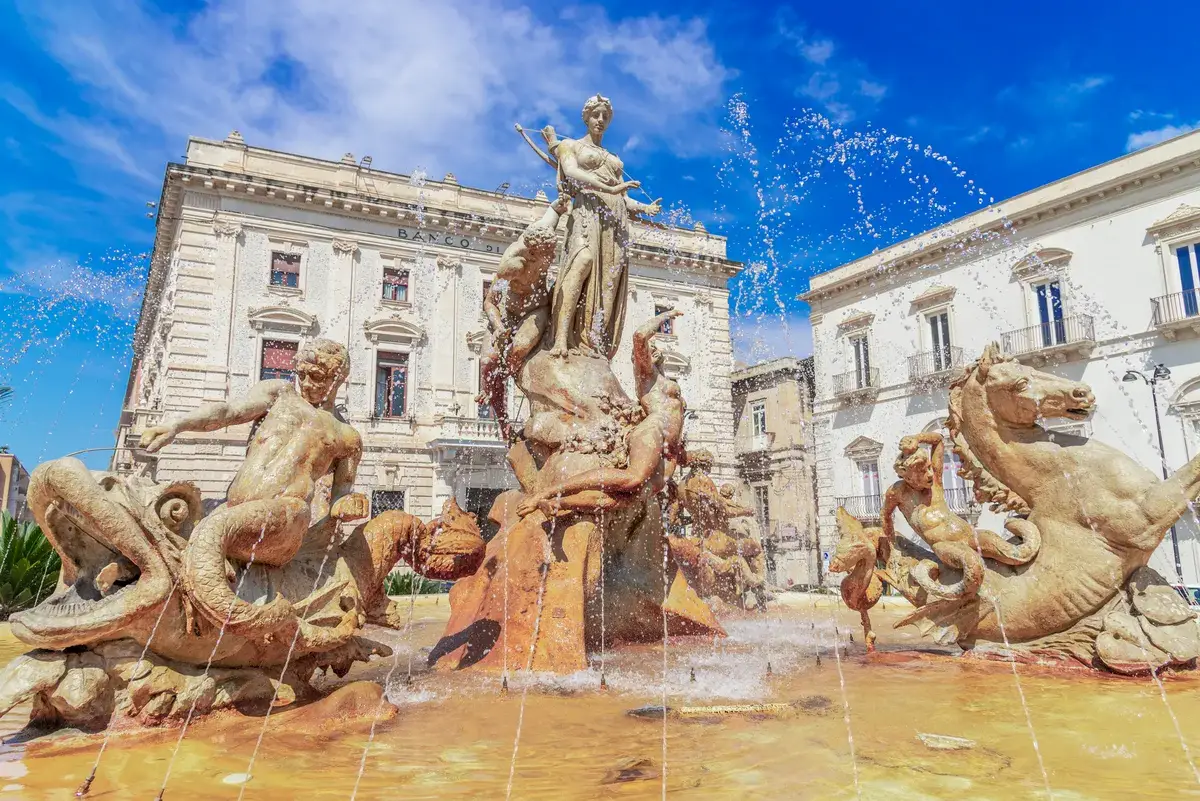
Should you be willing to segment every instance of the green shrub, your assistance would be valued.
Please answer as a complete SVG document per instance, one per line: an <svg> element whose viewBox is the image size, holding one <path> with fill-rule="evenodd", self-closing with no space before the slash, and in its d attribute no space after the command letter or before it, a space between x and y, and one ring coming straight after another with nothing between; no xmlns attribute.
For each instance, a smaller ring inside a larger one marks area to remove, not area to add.
<svg viewBox="0 0 1200 801"><path fill-rule="evenodd" d="M0 620L6 620L13 613L33 607L51 594L57 585L61 564L60 558L35 522L18 522L6 512L0 514Z"/></svg>
<svg viewBox="0 0 1200 801"><path fill-rule="evenodd" d="M390 596L400 596L414 594L433 594L445 591L446 583L429 579L410 572L388 574L384 581L385 593Z"/></svg>

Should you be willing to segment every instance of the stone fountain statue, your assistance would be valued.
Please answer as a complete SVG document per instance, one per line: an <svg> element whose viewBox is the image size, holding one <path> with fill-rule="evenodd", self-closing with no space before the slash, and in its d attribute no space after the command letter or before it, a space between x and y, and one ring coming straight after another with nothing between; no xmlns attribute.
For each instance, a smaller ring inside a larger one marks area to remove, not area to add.
<svg viewBox="0 0 1200 801"><path fill-rule="evenodd" d="M670 509L671 522L679 524L685 514L691 527L688 536L670 536L671 550L683 569L686 577L703 598L718 598L731 605L744 608L747 594L753 594L758 608L763 610L771 596L766 584L766 558L752 510L735 502L733 485L725 484L719 489L708 474L713 465L713 457L707 450L687 452L687 465L690 469L689 475L676 486Z"/></svg>
<svg viewBox="0 0 1200 801"><path fill-rule="evenodd" d="M530 416L509 450L509 461L522 488L498 497L490 515L501 527L476 575L458 582L451 592L451 620L430 661L451 669L471 666L568 672L586 668L588 652L606 642L660 640L666 633L721 632L708 606L692 590L668 551L658 495L682 458L683 399L678 384L662 373L662 357L651 341L663 322L679 313L670 311L641 325L632 340L637 402L631 400L610 369L624 323L633 218L659 213L659 202L642 203L627 196L638 182L625 180L621 160L601 144L612 115L611 102L597 94L582 109L587 135L577 140L559 139L550 127L542 131L550 152L536 151L556 169L561 196L504 256L514 275L493 292L507 293L489 320L496 375L509 373L530 403ZM549 285L541 232L562 210L566 211L566 244L556 283ZM492 381L486 398L495 406L499 381Z"/></svg>
<svg viewBox="0 0 1200 801"><path fill-rule="evenodd" d="M321 668L343 676L354 662L389 653L386 647L360 636L364 623L396 624L400 616L383 594L383 578L401 558L433 578L451 579L474 572L482 560L484 544L474 518L448 502L441 519L426 524L402 512L387 512L343 536L339 522L366 517L366 498L351 491L361 450L360 436L332 412L333 397L349 370L345 347L327 340L314 340L297 354L297 381L260 381L244 399L209 404L168 424L145 431L144 446L154 452L183 431L217 429L243 422L255 422L245 461L231 485L226 502L202 518L199 492L187 482L165 485L110 474L92 475L79 460L66 458L41 465L31 474L28 501L35 518L63 561L59 589L39 606L11 617L13 634L37 649L11 663L0 685L0 714L32 698L34 722L96 728L133 720L150 725L213 709L272 700L282 682L297 697L313 694L309 679Z"/></svg>
<svg viewBox="0 0 1200 801"><path fill-rule="evenodd" d="M945 514L926 480L914 480L884 507L886 515L898 507L935 550L934 569L918 568L895 584L918 608L896 625L913 624L942 643L954 642L976 653L1032 660L1072 660L1122 673L1148 672L1167 666L1193 666L1200 653L1200 630L1189 607L1147 562L1167 532L1200 493L1200 456L1163 481L1120 451L1095 440L1046 431L1036 424L1040 419L1087 419L1095 401L1089 386L1025 367L993 344L951 384L948 426L965 477L973 481L977 500L1012 514L1006 528L1021 538L1019 543L974 528ZM957 546L952 554L944 543L963 543L976 551ZM845 520L843 534L855 527ZM982 579L975 575L982 561Z"/></svg>

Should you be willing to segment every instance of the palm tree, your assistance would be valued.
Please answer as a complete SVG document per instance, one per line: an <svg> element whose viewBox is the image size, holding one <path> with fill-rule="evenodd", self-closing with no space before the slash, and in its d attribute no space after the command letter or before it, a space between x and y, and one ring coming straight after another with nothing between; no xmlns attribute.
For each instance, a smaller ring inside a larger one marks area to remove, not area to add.
<svg viewBox="0 0 1200 801"><path fill-rule="evenodd" d="M61 559L35 522L19 522L4 511L0 516L0 620L6 620L12 613L33 607L50 595L56 587L61 566Z"/></svg>

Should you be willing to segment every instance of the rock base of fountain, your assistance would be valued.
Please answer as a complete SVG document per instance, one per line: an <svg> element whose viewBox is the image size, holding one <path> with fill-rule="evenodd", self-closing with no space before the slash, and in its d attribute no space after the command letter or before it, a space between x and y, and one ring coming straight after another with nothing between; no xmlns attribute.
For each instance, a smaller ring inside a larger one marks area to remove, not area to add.
<svg viewBox="0 0 1200 801"><path fill-rule="evenodd" d="M142 654L143 648L129 639L101 644L87 651L71 652L36 650L17 658L9 666L0 689L0 708L5 712L21 703L31 702L30 727L47 729L72 728L92 731L169 724L222 709L236 709L243 712L261 712L275 701L292 702L303 693L308 684L293 677L294 686L257 668L216 668L208 670Z"/></svg>

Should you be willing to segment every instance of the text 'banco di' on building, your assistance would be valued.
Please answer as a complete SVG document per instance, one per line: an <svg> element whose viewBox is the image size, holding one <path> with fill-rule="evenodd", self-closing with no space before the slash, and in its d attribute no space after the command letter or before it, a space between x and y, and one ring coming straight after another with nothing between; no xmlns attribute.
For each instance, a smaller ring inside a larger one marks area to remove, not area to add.
<svg viewBox="0 0 1200 801"><path fill-rule="evenodd" d="M878 524L882 494L897 478L892 469L901 436L927 431L943 431L948 401L947 384L992 341L1027 365L1090 385L1098 403L1089 421L1046 420L1046 428L1097 439L1127 453L1155 474L1180 468L1200 450L1200 161L1200 132L1194 132L1122 157L991 206L811 279L809 291L800 298L810 303L817 385L813 418L822 557L827 560L836 546L835 508L842 506L865 522ZM1170 579L1200 584L1200 552L1195 515L1187 512L1153 557L1150 565ZM960 476L949 448L943 479L951 507L982 527L1001 532L1003 519L977 506L972 488ZM897 514L897 530L908 530Z"/></svg>

